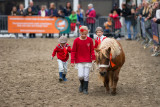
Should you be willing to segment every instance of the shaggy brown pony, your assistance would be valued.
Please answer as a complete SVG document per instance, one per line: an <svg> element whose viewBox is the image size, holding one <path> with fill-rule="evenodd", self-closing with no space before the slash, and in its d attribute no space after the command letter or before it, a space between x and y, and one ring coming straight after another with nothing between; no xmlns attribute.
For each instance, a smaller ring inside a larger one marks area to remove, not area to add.
<svg viewBox="0 0 160 107"><path fill-rule="evenodd" d="M102 42L96 50L95 48L96 54L96 62L99 67L99 71L100 75L103 79L104 86L106 87L106 92L110 93L109 92L111 86L112 89L111 95L112 93L112 95L116 95L116 91L117 83L119 79L119 74L120 70L123 65L125 61L125 55L121 45L117 40L110 38L106 38L106 39L102 41Z"/></svg>

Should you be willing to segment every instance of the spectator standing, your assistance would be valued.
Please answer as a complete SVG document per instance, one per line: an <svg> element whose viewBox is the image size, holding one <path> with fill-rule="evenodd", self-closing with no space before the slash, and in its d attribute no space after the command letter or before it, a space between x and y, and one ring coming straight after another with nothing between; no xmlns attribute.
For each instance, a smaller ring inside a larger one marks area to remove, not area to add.
<svg viewBox="0 0 160 107"><path fill-rule="evenodd" d="M137 22L136 18L137 20L136 11L133 7L131 10L131 24L133 28L133 38L135 41L137 33L137 29L136 24L137 26Z"/></svg>
<svg viewBox="0 0 160 107"><path fill-rule="evenodd" d="M123 3L122 6L122 15L125 19L125 23L127 28L128 38L125 40L131 40L131 29L130 31L131 23L131 9L127 7L125 3Z"/></svg>
<svg viewBox="0 0 160 107"><path fill-rule="evenodd" d="M72 12L72 9L71 4L72 3L68 2L67 1L66 6L63 10L65 16L70 16Z"/></svg>
<svg viewBox="0 0 160 107"><path fill-rule="evenodd" d="M145 18L145 21L150 20L152 20L156 15L156 11L159 7L159 2L155 2L153 6L152 4L149 10L149 13L147 18ZM153 39L151 38L153 38L151 28L151 24L150 22L148 26L146 26L145 30L146 28L146 32L149 36L150 40L149 42L152 42Z"/></svg>
<svg viewBox="0 0 160 107"><path fill-rule="evenodd" d="M120 22L118 14L116 10L114 10L112 15L111 13L110 16L112 19L113 17L114 23L115 35L115 39L119 38L120 40L121 35L120 37L120 32L122 25L121 27L121 22Z"/></svg>
<svg viewBox="0 0 160 107"><path fill-rule="evenodd" d="M64 14L62 10L58 10L58 17L65 18Z"/></svg>
<svg viewBox="0 0 160 107"><path fill-rule="evenodd" d="M117 3L115 3L112 10L111 11L112 15L114 10L115 11L116 11L119 16L121 16L122 10L120 9L119 8Z"/></svg>
<svg viewBox="0 0 160 107"><path fill-rule="evenodd" d="M73 10L72 13L69 17L69 18L71 22L71 26L70 24L71 30L71 32L74 32L75 30L77 19L77 15Z"/></svg>
<svg viewBox="0 0 160 107"><path fill-rule="evenodd" d="M72 12L72 7L70 2L67 2L66 5L67 6L63 8L63 12L65 16L70 16ZM69 37L69 32L67 35L68 39Z"/></svg>
<svg viewBox="0 0 160 107"><path fill-rule="evenodd" d="M12 16L16 16L17 14L17 10L16 6L13 6L11 13Z"/></svg>
<svg viewBox="0 0 160 107"><path fill-rule="evenodd" d="M79 26L82 25L83 25L83 14L79 11L81 10L77 10L77 22Z"/></svg>
<svg viewBox="0 0 160 107"><path fill-rule="evenodd" d="M34 6L34 2L32 1L30 1L29 4L29 6L26 10L25 15L31 16L38 15L38 9ZM36 37L35 33L31 33L30 35L29 33L29 38L36 38Z"/></svg>
<svg viewBox="0 0 160 107"><path fill-rule="evenodd" d="M83 9L82 9L80 4L79 3L77 13L77 17L78 25L83 25L84 23L83 24L85 14Z"/></svg>
<svg viewBox="0 0 160 107"><path fill-rule="evenodd" d="M38 15L38 9L34 6L34 2L32 1L29 2L29 7L27 8L31 7L32 11L33 16L34 15Z"/></svg>
<svg viewBox="0 0 160 107"><path fill-rule="evenodd" d="M19 8L17 12L17 15L22 16L26 15L25 14L25 11L24 6L25 5L21 4L20 3ZM26 38L26 34L24 33L22 34L24 39Z"/></svg>
<svg viewBox="0 0 160 107"><path fill-rule="evenodd" d="M63 18L65 18L64 14L62 10L58 10L58 17ZM59 37L63 36L62 35L61 31L59 34Z"/></svg>
<svg viewBox="0 0 160 107"><path fill-rule="evenodd" d="M35 12L33 12L31 7L28 7L27 12L26 10L26 15L29 16L33 16ZM36 38L35 33L30 33L29 36L29 38Z"/></svg>
<svg viewBox="0 0 160 107"><path fill-rule="evenodd" d="M45 5L43 5L42 4L41 9L38 13L39 16L43 17L48 16L48 14L46 10L45 9ZM45 38L47 34L42 34L42 37L40 38Z"/></svg>
<svg viewBox="0 0 160 107"><path fill-rule="evenodd" d="M150 3L146 2L145 1L144 6L141 12L142 17L147 17L149 13L149 4Z"/></svg>
<svg viewBox="0 0 160 107"><path fill-rule="evenodd" d="M16 16L17 14L17 10L16 6L13 6L11 13L12 16ZM15 33L15 38L18 39L19 38L17 33Z"/></svg>
<svg viewBox="0 0 160 107"><path fill-rule="evenodd" d="M96 12L94 8L93 9L93 4L88 4L88 11L87 9L86 14L87 20L86 20L89 28L90 30L90 37L93 38L93 36L95 24Z"/></svg>
<svg viewBox="0 0 160 107"><path fill-rule="evenodd" d="M108 16L107 22L104 23L104 27L105 27L104 33L107 35L104 35L108 37L112 35L110 34L112 30L112 19L109 17Z"/></svg>
<svg viewBox="0 0 160 107"><path fill-rule="evenodd" d="M58 12L54 3L52 3L54 2L50 3L50 9L48 11L48 16L52 17L56 16L54 17L58 17ZM49 38L54 38L54 34L49 34Z"/></svg>

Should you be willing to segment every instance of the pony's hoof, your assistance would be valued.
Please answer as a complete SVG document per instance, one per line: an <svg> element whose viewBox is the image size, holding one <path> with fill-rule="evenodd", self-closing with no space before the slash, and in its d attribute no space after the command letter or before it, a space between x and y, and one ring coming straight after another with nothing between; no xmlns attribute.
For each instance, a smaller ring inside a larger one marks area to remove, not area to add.
<svg viewBox="0 0 160 107"><path fill-rule="evenodd" d="M114 96L118 93L115 92L111 92L111 95Z"/></svg>

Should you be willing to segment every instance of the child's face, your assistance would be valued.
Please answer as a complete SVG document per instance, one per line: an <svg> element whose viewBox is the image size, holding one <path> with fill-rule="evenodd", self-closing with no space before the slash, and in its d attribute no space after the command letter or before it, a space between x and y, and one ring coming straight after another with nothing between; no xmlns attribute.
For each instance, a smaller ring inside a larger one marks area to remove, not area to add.
<svg viewBox="0 0 160 107"><path fill-rule="evenodd" d="M30 8L28 8L28 12L31 12L33 10Z"/></svg>
<svg viewBox="0 0 160 107"><path fill-rule="evenodd" d="M115 11L113 11L113 14L117 14L117 12Z"/></svg>
<svg viewBox="0 0 160 107"><path fill-rule="evenodd" d="M83 38L84 40L87 36L88 32L86 31L82 32L80 32L82 40Z"/></svg>
<svg viewBox="0 0 160 107"><path fill-rule="evenodd" d="M111 20L111 18L108 18L109 23Z"/></svg>
<svg viewBox="0 0 160 107"><path fill-rule="evenodd" d="M60 11L59 9L58 14L61 14L61 10Z"/></svg>
<svg viewBox="0 0 160 107"><path fill-rule="evenodd" d="M60 42L61 46L63 46L67 43L61 43Z"/></svg>
<svg viewBox="0 0 160 107"><path fill-rule="evenodd" d="M45 9L44 5L41 9L41 10L45 10Z"/></svg>
<svg viewBox="0 0 160 107"><path fill-rule="evenodd" d="M72 11L72 15L76 14L74 13L76 12Z"/></svg>
<svg viewBox="0 0 160 107"><path fill-rule="evenodd" d="M97 31L96 33L98 37L101 37L103 34L103 32L101 31Z"/></svg>
<svg viewBox="0 0 160 107"><path fill-rule="evenodd" d="M133 9L131 9L131 13L135 13L135 10Z"/></svg>
<svg viewBox="0 0 160 107"><path fill-rule="evenodd" d="M80 14L80 11L77 11L77 14Z"/></svg>

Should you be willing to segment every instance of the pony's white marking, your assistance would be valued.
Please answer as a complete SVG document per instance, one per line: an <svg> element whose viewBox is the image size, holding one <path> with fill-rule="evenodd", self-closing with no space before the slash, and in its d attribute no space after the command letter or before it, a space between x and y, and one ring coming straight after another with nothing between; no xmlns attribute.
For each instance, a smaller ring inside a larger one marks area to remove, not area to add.
<svg viewBox="0 0 160 107"><path fill-rule="evenodd" d="M110 47L111 48L112 58L113 60L116 56L120 55L121 51L121 48L115 39L109 38L105 38L107 39L104 39L101 43L99 48L103 54L104 55L106 55L106 50Z"/></svg>

